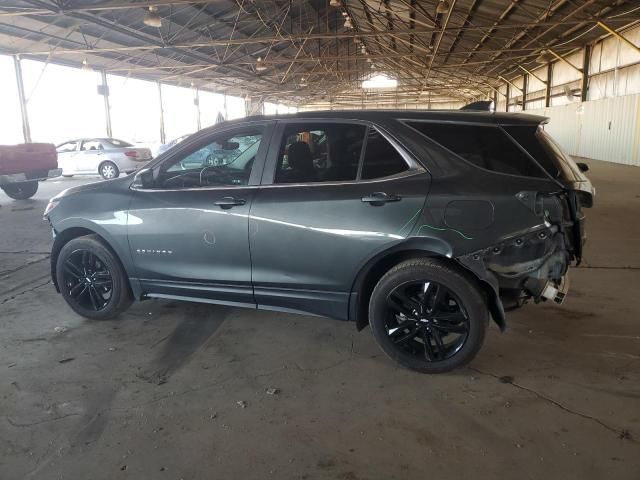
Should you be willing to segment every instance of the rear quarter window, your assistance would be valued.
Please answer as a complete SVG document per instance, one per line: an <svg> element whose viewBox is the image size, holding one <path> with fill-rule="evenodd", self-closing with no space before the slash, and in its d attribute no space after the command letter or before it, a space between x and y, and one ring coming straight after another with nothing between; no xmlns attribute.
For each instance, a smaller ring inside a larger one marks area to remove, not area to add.
<svg viewBox="0 0 640 480"><path fill-rule="evenodd" d="M395 147L388 142L375 128L371 128L368 134L361 178L366 180L386 177L401 173L409 169L409 166Z"/></svg>
<svg viewBox="0 0 640 480"><path fill-rule="evenodd" d="M534 161L499 127L491 126L455 124L441 124L429 122L406 122L408 125L447 149L461 157L470 163L487 170L500 173L523 176L548 178L540 166Z"/></svg>

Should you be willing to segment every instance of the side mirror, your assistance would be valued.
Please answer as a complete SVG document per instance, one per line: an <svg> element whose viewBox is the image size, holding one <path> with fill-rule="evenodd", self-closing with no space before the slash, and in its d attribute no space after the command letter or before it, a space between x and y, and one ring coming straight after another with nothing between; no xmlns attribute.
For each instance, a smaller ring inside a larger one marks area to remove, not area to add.
<svg viewBox="0 0 640 480"><path fill-rule="evenodd" d="M142 169L135 174L134 179L131 185L131 188L138 189L142 189L149 188L153 187L154 183L154 177L152 169Z"/></svg>
<svg viewBox="0 0 640 480"><path fill-rule="evenodd" d="M582 173L589 171L589 167L586 163L582 162L581 162L576 163L576 164L581 172L584 172Z"/></svg>

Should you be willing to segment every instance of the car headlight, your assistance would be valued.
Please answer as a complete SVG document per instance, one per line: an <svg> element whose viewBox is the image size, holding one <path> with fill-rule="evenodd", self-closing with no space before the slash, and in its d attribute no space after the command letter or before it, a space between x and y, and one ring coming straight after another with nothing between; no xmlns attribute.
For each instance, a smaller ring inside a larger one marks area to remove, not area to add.
<svg viewBox="0 0 640 480"><path fill-rule="evenodd" d="M48 214L59 204L59 200L51 199L48 203L44 211L43 216L44 219L48 219Z"/></svg>

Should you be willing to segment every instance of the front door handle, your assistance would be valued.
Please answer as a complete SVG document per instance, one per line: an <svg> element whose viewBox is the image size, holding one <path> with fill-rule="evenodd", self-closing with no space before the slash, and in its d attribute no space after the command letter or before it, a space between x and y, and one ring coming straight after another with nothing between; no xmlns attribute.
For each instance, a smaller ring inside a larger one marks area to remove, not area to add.
<svg viewBox="0 0 640 480"><path fill-rule="evenodd" d="M374 206L379 206L384 204L388 202L393 202L401 200L400 196L393 194L388 194L384 192L375 192L370 195L363 197L362 200L364 202L369 203Z"/></svg>
<svg viewBox="0 0 640 480"><path fill-rule="evenodd" d="M241 199L237 199L233 197L223 197L223 198L215 202L214 201L215 205L219 206L224 209L228 209L233 207L234 206L240 206L245 204L247 200Z"/></svg>

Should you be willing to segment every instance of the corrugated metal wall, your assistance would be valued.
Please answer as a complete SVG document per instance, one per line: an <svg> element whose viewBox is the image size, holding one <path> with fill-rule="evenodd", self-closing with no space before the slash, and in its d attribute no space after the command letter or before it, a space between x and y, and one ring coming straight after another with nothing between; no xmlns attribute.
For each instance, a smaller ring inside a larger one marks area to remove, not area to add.
<svg viewBox="0 0 640 480"><path fill-rule="evenodd" d="M543 115L550 118L550 122L545 128L561 145L569 154L601 160L631 165L640 166L640 94L609 98L605 98L581 103L577 102L543 109L528 110L524 113Z"/></svg>

